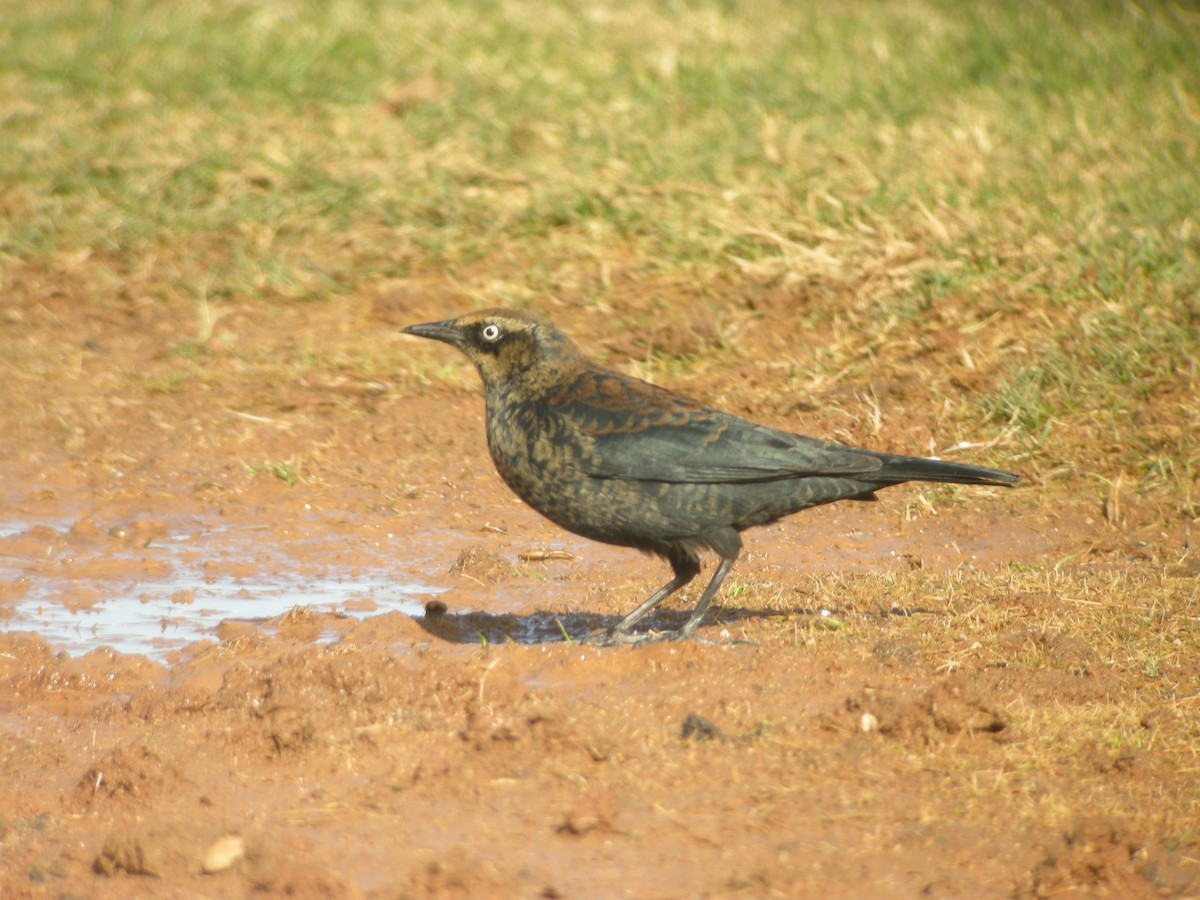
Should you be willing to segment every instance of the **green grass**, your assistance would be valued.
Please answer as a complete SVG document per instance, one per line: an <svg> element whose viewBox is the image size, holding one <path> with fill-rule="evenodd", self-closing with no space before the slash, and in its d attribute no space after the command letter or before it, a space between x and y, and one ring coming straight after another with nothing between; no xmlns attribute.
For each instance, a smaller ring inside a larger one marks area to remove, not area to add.
<svg viewBox="0 0 1200 900"><path fill-rule="evenodd" d="M1200 235L1200 20L1181 5L1068 2L963 6L945 1L813 4L690 2L601 6L540 2L425 4L290 2L265 7L223 0L193 8L151 2L27 4L1 3L0 147L0 266L57 272L65 259L86 259L111 295L134 281L141 296L163 303L327 299L418 273L439 273L479 302L608 304L614 268L651 296L661 284L717 285L711 305L720 317L759 286L794 295L796 332L823 328L846 339L815 359L826 374L851 366L889 364L889 347L921 340L948 309L946 328L986 327L999 349L983 363L995 386L966 417L1015 434L1017 452L1075 453L1059 436L1083 428L1138 433L1137 411L1153 400L1171 405L1181 432L1200 432L1196 374ZM1136 433L1113 465L1180 486L1200 469L1193 444Z"/></svg>
<svg viewBox="0 0 1200 900"><path fill-rule="evenodd" d="M250 475L269 474L280 480L289 487L294 487L302 481L301 464L295 457L279 462L265 461L257 465L246 463L242 463Z"/></svg>

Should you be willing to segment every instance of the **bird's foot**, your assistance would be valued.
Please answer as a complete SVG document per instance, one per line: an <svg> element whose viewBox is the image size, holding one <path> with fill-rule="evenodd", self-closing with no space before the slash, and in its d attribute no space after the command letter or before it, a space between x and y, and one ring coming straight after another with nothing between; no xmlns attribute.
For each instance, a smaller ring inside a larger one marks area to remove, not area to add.
<svg viewBox="0 0 1200 900"><path fill-rule="evenodd" d="M592 646L610 647L615 646L635 646L672 641L692 640L697 644L703 646L728 646L734 644L754 643L743 639L725 640L713 640L697 636L694 629L690 630L685 627L680 629L656 630L635 633L618 631L615 629L595 631L583 639L582 643Z"/></svg>
<svg viewBox="0 0 1200 900"><path fill-rule="evenodd" d="M679 640L685 637L680 629L661 631L634 632L619 631L614 629L596 631L588 635L583 642L588 645L605 647L620 646L637 646L654 643Z"/></svg>

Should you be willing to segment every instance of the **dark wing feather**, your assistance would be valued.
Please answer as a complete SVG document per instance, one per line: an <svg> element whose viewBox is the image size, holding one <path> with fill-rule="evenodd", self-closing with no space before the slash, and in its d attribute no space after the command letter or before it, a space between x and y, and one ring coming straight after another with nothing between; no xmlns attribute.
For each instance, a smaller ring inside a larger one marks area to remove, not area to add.
<svg viewBox="0 0 1200 900"><path fill-rule="evenodd" d="M1017 477L996 470L935 460L878 453L771 429L709 408L674 393L613 372L592 369L573 382L551 409L567 429L580 435L592 448L576 462L584 471L596 477L674 483L749 483L809 477L846 477L882 486L913 480L984 484L1009 484Z"/></svg>
<svg viewBox="0 0 1200 900"><path fill-rule="evenodd" d="M770 429L707 407L666 390L614 372L593 369L582 374L546 406L562 425L581 436L592 449L577 462L588 474L604 478L683 483L756 482L817 475L862 476L878 472L883 463L879 455Z"/></svg>
<svg viewBox="0 0 1200 900"><path fill-rule="evenodd" d="M774 431L728 415L715 413L693 414L666 424L651 424L636 432L620 431L590 435L594 443L591 475L626 479L688 483L755 482L810 476L868 476L881 468L881 460L874 455L833 444Z"/></svg>

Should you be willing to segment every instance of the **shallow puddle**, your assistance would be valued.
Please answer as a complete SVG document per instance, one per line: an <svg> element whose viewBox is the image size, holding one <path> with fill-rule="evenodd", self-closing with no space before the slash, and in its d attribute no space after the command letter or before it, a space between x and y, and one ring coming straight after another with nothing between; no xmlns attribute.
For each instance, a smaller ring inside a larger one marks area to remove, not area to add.
<svg viewBox="0 0 1200 900"><path fill-rule="evenodd" d="M357 618L392 611L421 616L425 599L443 589L389 576L387 563L361 558L347 560L334 535L324 553L316 552L312 536L284 542L262 529L191 526L169 530L159 523L138 523L101 530L90 523L8 523L0 527L0 618L7 632L35 632L56 648L77 656L101 647L158 658L203 638L214 638L222 621L261 623L298 606ZM323 565L301 560L325 558L339 562Z"/></svg>

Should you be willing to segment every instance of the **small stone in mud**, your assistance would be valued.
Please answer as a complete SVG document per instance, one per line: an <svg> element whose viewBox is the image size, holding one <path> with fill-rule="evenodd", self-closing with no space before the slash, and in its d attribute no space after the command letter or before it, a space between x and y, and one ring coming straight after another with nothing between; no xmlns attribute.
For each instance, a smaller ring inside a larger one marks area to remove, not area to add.
<svg viewBox="0 0 1200 900"><path fill-rule="evenodd" d="M214 874L228 869L245 857L245 842L242 837L234 835L225 835L215 841L206 851L202 859L201 865L202 871L206 874Z"/></svg>
<svg viewBox="0 0 1200 900"><path fill-rule="evenodd" d="M433 617L444 615L448 610L447 605L442 601L434 599L426 602L424 606L424 611L426 616Z"/></svg>
<svg viewBox="0 0 1200 900"><path fill-rule="evenodd" d="M690 713L685 719L682 728L682 738L685 740L694 738L695 740L702 741L710 740L721 736L720 730L708 720L694 713Z"/></svg>

